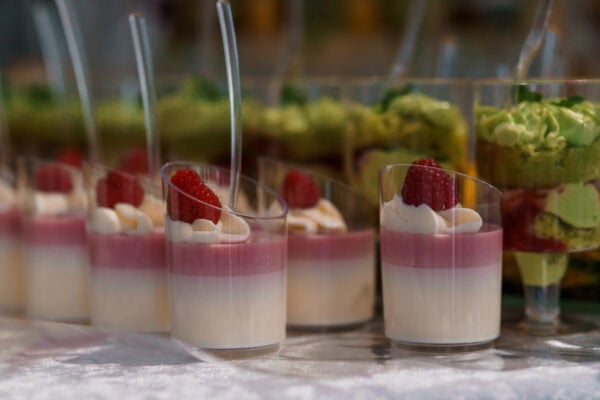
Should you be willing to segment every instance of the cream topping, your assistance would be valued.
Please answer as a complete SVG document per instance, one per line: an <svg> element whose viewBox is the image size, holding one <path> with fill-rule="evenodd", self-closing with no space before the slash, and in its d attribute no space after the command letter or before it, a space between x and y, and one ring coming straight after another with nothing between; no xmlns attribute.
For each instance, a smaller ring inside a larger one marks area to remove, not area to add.
<svg viewBox="0 0 600 400"><path fill-rule="evenodd" d="M428 234L444 234L453 233L476 232L481 228L482 224L481 216L475 211L471 209L461 207L460 204L452 208L438 212L435 212L428 204L422 204L418 206L409 205L405 204L400 196L396 195L393 199L388 202L384 203L382 214L382 224L386 229L413 233Z"/></svg>
<svg viewBox="0 0 600 400"><path fill-rule="evenodd" d="M315 207L304 209L290 209L287 220L288 224L288 230L310 233L343 232L347 232L347 226L340 212L335 205L326 199L321 198Z"/></svg>
<svg viewBox="0 0 600 400"><path fill-rule="evenodd" d="M162 206L162 201L150 195L146 195L142 203L139 208L127 203L119 203L115 204L114 208L98 207L91 211L89 222L89 230L102 234L114 234L122 232L132 234L145 234L150 232L156 227L160 227L164 225ZM156 217L160 214L160 218Z"/></svg>
<svg viewBox="0 0 600 400"><path fill-rule="evenodd" d="M247 222L242 218L228 212L223 212L219 221L216 225L212 221L205 219L197 219L191 224L180 221L171 220L168 216L166 221L168 234L171 241L178 242L183 242L204 243L208 244L215 243L240 243L246 241L250 236L251 231Z"/></svg>

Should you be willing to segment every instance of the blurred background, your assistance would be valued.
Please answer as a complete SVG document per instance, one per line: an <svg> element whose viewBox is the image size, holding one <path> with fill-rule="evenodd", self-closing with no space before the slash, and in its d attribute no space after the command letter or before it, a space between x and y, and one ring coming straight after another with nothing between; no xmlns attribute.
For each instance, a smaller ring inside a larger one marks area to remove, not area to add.
<svg viewBox="0 0 600 400"><path fill-rule="evenodd" d="M411 2L390 0L268 0L234 1L232 5L236 22L242 74L246 77L270 77L282 73L295 76L329 76L358 77L387 75L402 39ZM117 74L132 63L130 51L124 42L129 29L123 17L129 10L140 10L148 18L158 78L168 77L193 71L217 78L223 76L223 59L214 0L124 0L80 1L73 2L82 27L89 59L96 76ZM501 76L515 63L519 50L532 23L538 1L500 0L428 0L410 68L410 75L423 77L442 76L475 78ZM553 69L544 73L581 77L598 76L600 67L592 47L600 37L600 4L593 0L556 0L551 26L557 37L556 45L558 56ZM5 0L0 3L0 59L7 72L16 79L43 79L42 55L44 51L39 40L44 23L40 14L30 10L46 6L50 9L50 23L57 23L52 0ZM534 66L530 75L541 75L540 67ZM65 48L57 49L68 63Z"/></svg>
<svg viewBox="0 0 600 400"><path fill-rule="evenodd" d="M376 170L385 163L410 161L421 155L436 157L448 167L472 173L473 145L471 126L472 95L470 79L510 77L535 16L538 0L423 0L424 10L420 25L410 9L417 2L393 0L232 0L244 90L244 172L253 175L258 156L278 157L305 164L351 183L370 197L376 207ZM70 0L87 66L102 153L101 162L117 166L145 145L143 113L132 42L127 17L132 12L141 12L147 19L158 97L157 113L163 161L182 158L227 165L229 158L229 108L225 86L225 66L215 0ZM4 0L0 2L0 88L5 106L5 121L0 121L7 128L13 155L29 154L86 158L87 145L79 95L63 26L54 0ZM593 0L555 0L549 30L529 71L529 77L600 78L596 49L600 40L600 2ZM600 300L600 253L582 256L578 268L570 268L564 284L568 297ZM407 37L407 27L412 21L417 27L413 50L400 75L387 79ZM507 268L507 289L519 292L520 285L517 270ZM425 95L391 106L391 99L415 89ZM442 115L429 115L447 102L452 106Z"/></svg>

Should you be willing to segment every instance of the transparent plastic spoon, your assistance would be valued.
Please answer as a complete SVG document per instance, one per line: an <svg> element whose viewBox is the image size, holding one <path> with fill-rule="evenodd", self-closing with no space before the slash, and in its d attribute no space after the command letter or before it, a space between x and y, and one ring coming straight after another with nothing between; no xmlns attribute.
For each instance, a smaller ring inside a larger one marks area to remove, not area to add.
<svg viewBox="0 0 600 400"><path fill-rule="evenodd" d="M77 87L82 107L82 112L88 141L89 161L94 162L98 162L100 158L97 129L94 114L94 109L89 78L89 74L83 45L81 41L81 32L72 11L72 6L69 0L55 0L57 5L59 14L65 34L68 48L72 63L75 75Z"/></svg>
<svg viewBox="0 0 600 400"><path fill-rule="evenodd" d="M129 21L131 33L133 40L135 54L144 113L149 171L150 177L154 178L158 176L159 168L159 138L158 127L156 117L156 92L154 82L154 75L151 51L147 31L146 21L144 17L136 13L129 14Z"/></svg>
<svg viewBox="0 0 600 400"><path fill-rule="evenodd" d="M281 98L281 86L286 77L295 73L298 73L300 57L300 50L304 34L304 0L287 0L286 5L289 15L289 23L286 38L282 43L279 60L276 65L273 82L270 88L269 97L269 104L275 105L279 105Z"/></svg>
<svg viewBox="0 0 600 400"><path fill-rule="evenodd" d="M10 142L8 128L6 121L5 107L4 100L4 89L2 80L0 79L0 173L2 173L9 170L11 151L10 146ZM0 77L2 76L1 71L0 72Z"/></svg>
<svg viewBox="0 0 600 400"><path fill-rule="evenodd" d="M407 71L411 60L413 56L418 33L422 24L425 11L427 4L427 0L411 0L410 5L407 22L404 31L402 41L393 65L390 70L389 76L389 80L393 81L404 75Z"/></svg>
<svg viewBox="0 0 600 400"><path fill-rule="evenodd" d="M242 132L241 87L236 39L231 8L228 0L217 0L217 8L224 49L227 70L228 86L230 105L231 141L230 189L229 200L229 206L234 209L236 203L239 185L242 151Z"/></svg>
<svg viewBox="0 0 600 400"><path fill-rule="evenodd" d="M553 27L551 26L546 33L544 39L541 52L541 60L540 77L550 77L555 71L553 67L556 61L557 56L558 44L560 37L560 33L557 27Z"/></svg>
<svg viewBox="0 0 600 400"><path fill-rule="evenodd" d="M61 54L59 42L59 33L56 25L51 17L49 7L50 3L37 1L33 1L31 4L32 17L39 42L50 87L53 95L61 99L65 99L66 95L66 88L63 64Z"/></svg>
<svg viewBox="0 0 600 400"><path fill-rule="evenodd" d="M540 0L540 1L532 27L521 49L515 71L515 75L518 80L522 80L526 77L528 69L540 46L547 30L554 0Z"/></svg>

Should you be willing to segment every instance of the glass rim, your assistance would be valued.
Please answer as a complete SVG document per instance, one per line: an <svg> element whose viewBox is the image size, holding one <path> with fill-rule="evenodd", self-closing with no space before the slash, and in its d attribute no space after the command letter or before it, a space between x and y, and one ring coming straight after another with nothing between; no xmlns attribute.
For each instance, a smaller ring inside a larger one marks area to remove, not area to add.
<svg viewBox="0 0 600 400"><path fill-rule="evenodd" d="M500 200L502 199L503 195L502 191L493 185L479 178L456 171L443 168L440 168L444 171L451 174L460 176L464 178L467 178L487 188L493 192L495 192ZM380 184L381 182L381 177L384 171L389 170L394 168L415 167L435 170L436 169L441 169L439 168L427 166L400 163L396 164L388 164L379 168L378 173Z"/></svg>
<svg viewBox="0 0 600 400"><path fill-rule="evenodd" d="M305 168L294 163L289 163L281 160L266 156L259 156L257 162L260 167L262 162L267 162L278 165L289 167L288 169L293 169L321 180L325 181L334 185L342 189L359 198L366 203L368 203L368 199L362 193L351 186L345 183L333 178L327 176L318 172L314 172Z"/></svg>
<svg viewBox="0 0 600 400"><path fill-rule="evenodd" d="M110 167L102 163L98 162L88 161L84 161L82 169L89 169L93 171L98 170L106 172L114 172L123 175L135 178L142 183L146 184L160 188L160 184L158 181L154 181L152 176L150 175L139 174L139 175L129 173L121 170L116 167Z"/></svg>
<svg viewBox="0 0 600 400"><path fill-rule="evenodd" d="M65 163L55 159L47 158L38 156L26 155L22 155L17 158L17 163L16 170L18 170L20 165L26 167L26 170L28 171L31 166L51 164L57 165L67 170L72 172L83 173L84 171L83 164L81 168Z"/></svg>
<svg viewBox="0 0 600 400"><path fill-rule="evenodd" d="M282 213L271 216L250 215L233 209L225 208L226 204L222 204L220 208L195 198L184 192L173 184L170 179L166 174L167 169L178 166L182 168L198 167L213 170L224 171L230 173L230 168L221 167L208 164L190 161L171 161L162 165L160 169L160 174L162 182L167 184L170 188L175 190L180 194L196 202L213 209L229 213L236 216L248 219L265 221L272 220L278 220L286 217L288 212L288 206L283 197L270 187L256 180L240 173L240 180L248 182L257 187L260 187L275 198L282 206Z"/></svg>
<svg viewBox="0 0 600 400"><path fill-rule="evenodd" d="M600 84L600 78L571 78L565 77L563 78L528 78L522 79L508 78L504 79L494 78L477 79L473 81L474 86L479 87L506 87L518 85L573 85L596 84Z"/></svg>
<svg viewBox="0 0 600 400"><path fill-rule="evenodd" d="M387 83L389 87L401 86L405 84L413 83L419 85L444 86L444 85L451 86L472 86L473 80L465 78L455 78L433 77L419 77L411 78L391 79L384 77L372 76L374 77L367 77L351 78L344 81L344 86L352 88L353 87L371 85L376 84Z"/></svg>

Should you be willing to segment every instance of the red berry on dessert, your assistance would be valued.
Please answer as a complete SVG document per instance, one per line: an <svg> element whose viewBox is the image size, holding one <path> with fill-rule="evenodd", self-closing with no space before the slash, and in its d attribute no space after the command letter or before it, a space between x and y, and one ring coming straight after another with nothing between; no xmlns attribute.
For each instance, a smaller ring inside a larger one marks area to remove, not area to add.
<svg viewBox="0 0 600 400"><path fill-rule="evenodd" d="M84 158L82 153L80 149L74 148L66 148L59 153L56 160L62 163L76 168L82 168Z"/></svg>
<svg viewBox="0 0 600 400"><path fill-rule="evenodd" d="M106 176L98 181L96 188L97 205L104 207L113 208L118 203L127 203L137 207L142 203L144 196L144 191L138 180L133 176L116 171L110 171Z"/></svg>
<svg viewBox="0 0 600 400"><path fill-rule="evenodd" d="M71 191L73 187L71 175L66 169L57 164L47 164L40 168L36 172L35 179L36 189L43 192L58 192L67 193Z"/></svg>
<svg viewBox="0 0 600 400"><path fill-rule="evenodd" d="M311 177L296 170L291 170L286 176L283 185L282 195L290 208L310 208L316 206L320 198L320 192L319 188L315 182Z"/></svg>
<svg viewBox="0 0 600 400"><path fill-rule="evenodd" d="M136 148L127 152L121 161L118 170L134 175L144 175L149 173L148 155L146 150L142 148Z"/></svg>
<svg viewBox="0 0 600 400"><path fill-rule="evenodd" d="M198 219L206 219L211 221L216 224L219 220L221 215L221 204L217 196L201 179L197 172L191 169L183 169L177 171L171 178L171 183L180 190L170 188L167 204L169 215L173 220L177 220L191 224Z"/></svg>
<svg viewBox="0 0 600 400"><path fill-rule="evenodd" d="M415 167L409 167L401 191L402 198L405 204L417 206L423 204L427 204L436 212L454 207L457 203L456 189L451 176L441 168L441 167L434 159L420 159L412 163ZM430 167L428 168L421 168L415 166Z"/></svg>

